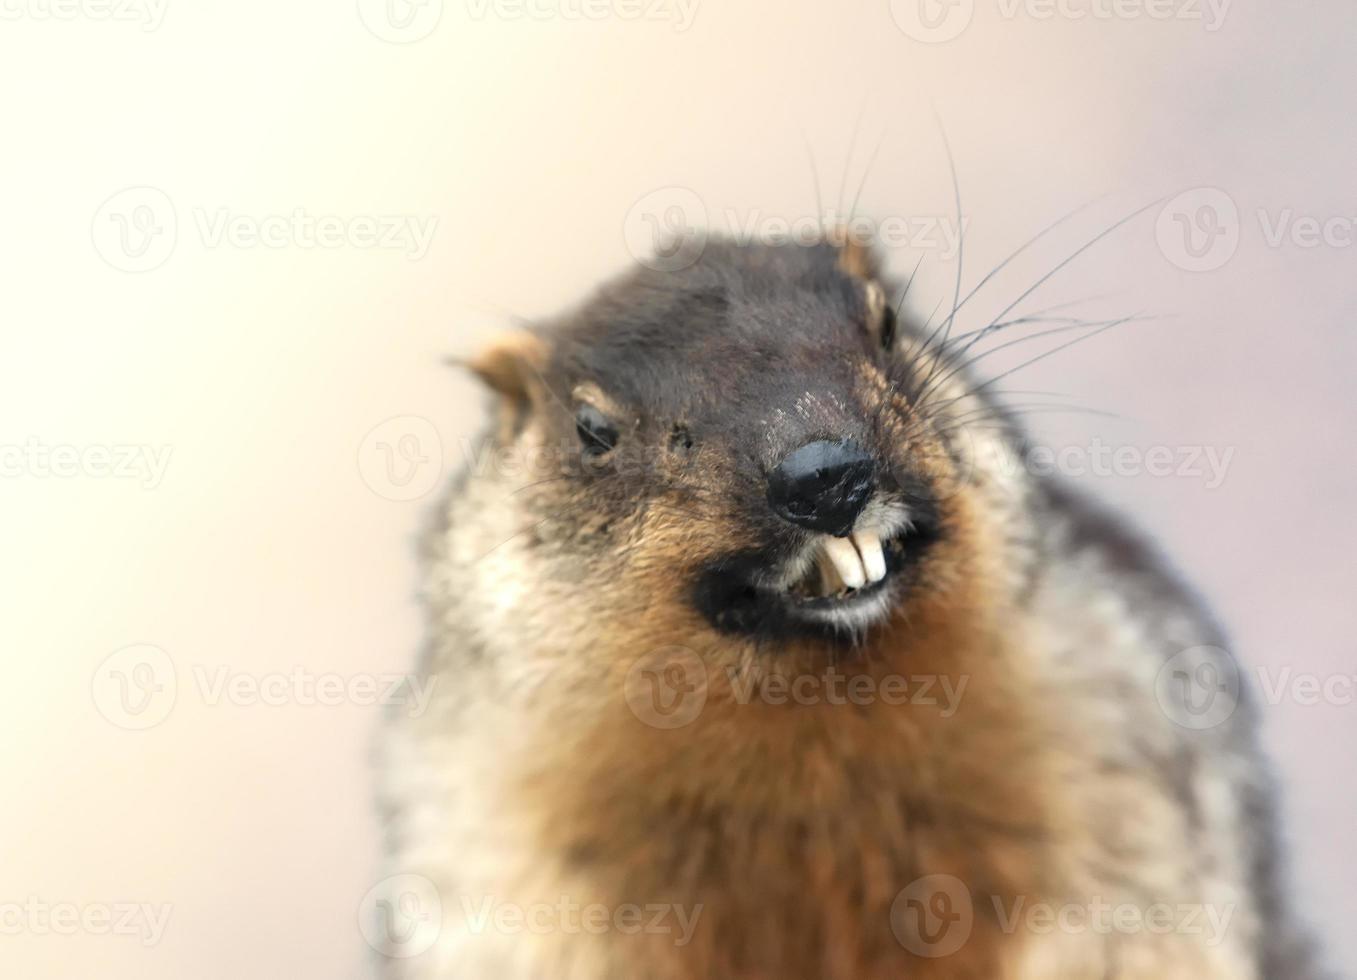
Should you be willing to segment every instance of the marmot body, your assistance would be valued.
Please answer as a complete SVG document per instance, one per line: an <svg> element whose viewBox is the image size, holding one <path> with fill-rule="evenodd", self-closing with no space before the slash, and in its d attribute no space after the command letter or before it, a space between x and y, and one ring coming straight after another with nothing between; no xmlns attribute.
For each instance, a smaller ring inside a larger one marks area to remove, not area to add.
<svg viewBox="0 0 1357 980"><path fill-rule="evenodd" d="M1057 482L1033 476L1021 463L1022 434L947 345L896 319L871 254L855 247L750 247L714 242L689 269L629 273L552 327L505 338L474 365L499 395L485 454L456 485L429 547L432 639L421 670L437 679L430 709L391 728L384 782L393 875L419 875L437 889L442 915L415 949L393 944L388 975L411 980L884 980L888 978L1298 978L1310 975L1280 895L1269 790L1247 701L1199 726L1172 702L1179 673L1213 668L1222 637L1204 610L1133 534Z"/></svg>

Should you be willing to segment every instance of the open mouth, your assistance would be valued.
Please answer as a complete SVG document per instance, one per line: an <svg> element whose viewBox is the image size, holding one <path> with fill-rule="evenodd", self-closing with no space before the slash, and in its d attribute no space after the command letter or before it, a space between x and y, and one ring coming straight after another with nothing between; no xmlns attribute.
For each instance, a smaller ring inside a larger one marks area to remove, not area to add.
<svg viewBox="0 0 1357 980"><path fill-rule="evenodd" d="M719 629L774 638L810 634L832 639L860 637L867 629L887 619L903 597L913 567L933 536L924 528L896 523L892 528L858 528L848 538L815 533L791 555L770 561L768 553L750 553L729 558L709 568L699 582L696 598L700 607Z"/></svg>
<svg viewBox="0 0 1357 980"><path fill-rule="evenodd" d="M867 528L855 531L847 538L817 535L803 552L787 566L785 574L771 589L774 600L780 600L784 616L793 622L828 627L836 631L860 631L885 618L898 597L893 584L897 573L904 567L909 536L907 531L889 534L878 529Z"/></svg>

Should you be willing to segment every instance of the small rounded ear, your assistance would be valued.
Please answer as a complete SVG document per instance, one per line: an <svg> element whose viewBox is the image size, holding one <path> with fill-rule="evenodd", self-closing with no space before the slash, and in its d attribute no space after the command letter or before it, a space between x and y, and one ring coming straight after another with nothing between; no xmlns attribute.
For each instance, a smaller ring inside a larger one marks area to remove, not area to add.
<svg viewBox="0 0 1357 980"><path fill-rule="evenodd" d="M879 259L873 246L843 232L839 232L843 243L840 247L837 265L842 272L851 277L864 280L873 280L879 277L880 271Z"/></svg>
<svg viewBox="0 0 1357 980"><path fill-rule="evenodd" d="M881 347L888 349L893 346L897 327L895 310L891 307L883 287L879 281L874 279L866 282L863 287L863 292L865 307L865 317L868 330Z"/></svg>
<svg viewBox="0 0 1357 980"><path fill-rule="evenodd" d="M839 248L837 267L844 274L858 281L862 291L862 298L865 308L865 321L868 331L885 349L892 346L896 330L896 320L895 311L888 302L884 288L880 282L881 264L875 248L870 244L845 235Z"/></svg>
<svg viewBox="0 0 1357 980"><path fill-rule="evenodd" d="M463 363L492 390L516 405L529 403L533 391L542 386L541 376L546 364L546 345L540 337L526 331L519 330L502 334L477 355Z"/></svg>

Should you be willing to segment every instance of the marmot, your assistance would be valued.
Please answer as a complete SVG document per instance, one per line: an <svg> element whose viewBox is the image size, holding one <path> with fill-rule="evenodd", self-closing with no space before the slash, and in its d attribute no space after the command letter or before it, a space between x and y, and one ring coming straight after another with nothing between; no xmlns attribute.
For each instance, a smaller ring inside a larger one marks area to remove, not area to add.
<svg viewBox="0 0 1357 980"><path fill-rule="evenodd" d="M495 392L494 419L476 462L458 479L429 543L430 643L419 670L436 685L429 710L391 724L383 767L391 880L432 890L418 929L393 937L383 970L409 980L889 980L904 978L1287 978L1314 975L1283 896L1271 788L1245 691L1201 724L1182 680L1224 669L1222 632L1141 538L1067 486L1023 467L1024 433L960 354L972 345L899 315L873 248L827 238L814 246L709 242L695 262L675 272L636 268L554 323L507 335L471 365Z"/></svg>

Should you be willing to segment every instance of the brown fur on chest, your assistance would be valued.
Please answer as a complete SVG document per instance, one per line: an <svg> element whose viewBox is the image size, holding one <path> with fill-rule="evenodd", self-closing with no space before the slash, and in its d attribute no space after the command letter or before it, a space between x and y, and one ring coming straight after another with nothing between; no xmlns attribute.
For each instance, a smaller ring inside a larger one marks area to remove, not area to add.
<svg viewBox="0 0 1357 980"><path fill-rule="evenodd" d="M1000 955L1009 955L995 919L996 903L1043 892L1056 822L1029 680L1021 675L1021 662L977 604L971 617L956 615L964 597L953 594L946 606L918 609L913 623L896 625L856 658L833 669L846 680L831 694L829 666L798 660L705 666L705 704L693 721L673 729L655 728L629 709L620 671L607 710L545 752L520 785L526 808L541 815L538 832L543 860L557 871L561 888L607 906L667 904L702 910L689 943L679 948L670 935L609 936L611 950L627 962L626 977L799 977L844 980L907 976L995 977ZM899 935L904 908L891 909L904 889L933 874L966 881L975 921L963 950L943 958L915 955ZM944 678L961 696L950 705L939 696ZM810 675L816 680L796 693L795 678Z"/></svg>

